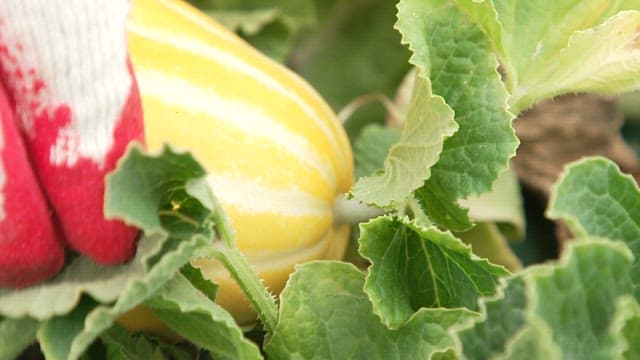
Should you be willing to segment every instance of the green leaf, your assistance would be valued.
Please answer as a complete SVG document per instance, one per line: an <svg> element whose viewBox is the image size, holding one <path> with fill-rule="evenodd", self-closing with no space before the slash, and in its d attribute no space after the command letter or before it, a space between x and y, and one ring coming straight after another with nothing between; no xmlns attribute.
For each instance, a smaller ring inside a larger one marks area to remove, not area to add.
<svg viewBox="0 0 640 360"><path fill-rule="evenodd" d="M281 296L280 320L274 335L266 346L266 351L270 358L315 359L343 359L352 358L375 359L425 359L453 348L455 340L449 335L449 330L453 325L467 321L477 315L465 309L420 309L406 325L396 330L389 329L373 314L371 304L362 289L364 285L364 274L350 264L326 261L309 263L299 266L290 279Z"/></svg>
<svg viewBox="0 0 640 360"><path fill-rule="evenodd" d="M551 64L545 64L543 70L521 76L521 82L515 90L511 102L515 109L523 109L540 100L562 93L579 92L617 93L640 89L640 45L638 41L638 29L640 25L640 11L626 11L616 15L603 24L594 28L583 31L577 32L569 39L567 46L554 56ZM584 59L576 66L576 58Z"/></svg>
<svg viewBox="0 0 640 360"><path fill-rule="evenodd" d="M36 336L36 332L40 323L32 318L19 318L21 319L0 318L0 359L5 360L15 359L30 345L35 341Z"/></svg>
<svg viewBox="0 0 640 360"><path fill-rule="evenodd" d="M145 234L140 241L136 259L121 268L136 268L119 274L119 279L108 278L110 282L120 281L115 302L100 304L93 293L85 291L85 284L79 284L80 290L71 291L73 285L67 282L58 285L62 294L74 294L87 293L92 297L82 296L80 303L67 314L56 314L43 322L38 331L38 340L47 359L77 359L100 334L111 326L118 317L144 301L171 279L194 255L211 247L212 242L215 237L212 229L213 215L208 207L214 202L202 178L204 171L190 155L175 153L167 147L160 154L153 156L144 154L138 147L134 145L120 162L116 170L107 177L106 213L123 219L142 228ZM51 294L56 294L55 289L34 294L34 304L42 304L46 301L52 301ZM68 282L77 277L95 277L94 273L69 275ZM99 283L90 282L92 287L99 287Z"/></svg>
<svg viewBox="0 0 640 360"><path fill-rule="evenodd" d="M468 210L457 204L458 199L455 193L450 191L451 184L439 183L435 183L431 181L428 188L425 186L416 190L415 194L415 198L418 202L422 210L428 218L437 224L453 231L466 231L470 229L474 226L468 215Z"/></svg>
<svg viewBox="0 0 640 360"><path fill-rule="evenodd" d="M506 352L503 355L494 357L493 359L507 360L514 359L529 359L533 360L542 359L562 359L562 352L557 345L553 343L553 333L544 322L531 319L527 325L514 336L510 340L507 344Z"/></svg>
<svg viewBox="0 0 640 360"><path fill-rule="evenodd" d="M87 297L83 297L81 302L69 313L62 316L52 318L43 323L38 330L37 335L41 350L45 356L46 359L63 360L68 358L72 359L77 358L86 350L97 335L88 342L84 341L80 346L80 351L76 351L72 356L75 339L83 332L85 319L96 306L96 302ZM110 325L101 330L107 329Z"/></svg>
<svg viewBox="0 0 640 360"><path fill-rule="evenodd" d="M117 171L107 178L107 192L105 213L110 217L120 217L129 223L143 229L145 234L139 241L135 258L128 263L118 266L101 266L84 257L78 257L51 281L21 290L0 289L0 314L14 318L28 316L42 320L71 311L78 303L83 293L102 303L112 302L141 277L148 273L148 269L158 256L164 256L180 244L180 237L198 234L206 236L212 234L211 223L204 220L209 216L209 211L200 204L201 200L205 205L209 201L198 194L199 199L191 197L186 188L196 188L199 180L206 173L189 155L172 153L166 147L162 155L154 159L147 157L136 147L132 147L126 161L122 161ZM183 263L190 253L185 246L172 254ZM166 240L168 236L165 226L171 231L171 239ZM172 260L170 255L165 261Z"/></svg>
<svg viewBox="0 0 640 360"><path fill-rule="evenodd" d="M470 359L488 359L505 351L507 342L525 326L526 316L524 312L528 304L526 283L519 277L513 277L500 286L495 296L482 299L480 303L482 317L478 320L474 326L460 332L459 337L462 343L464 354Z"/></svg>
<svg viewBox="0 0 640 360"><path fill-rule="evenodd" d="M209 14L229 29L236 32L240 32L245 35L252 36L259 33L269 24L277 20L279 13L278 9L273 7L269 7L267 8L262 8L243 10L226 9L224 10L214 10L208 11Z"/></svg>
<svg viewBox="0 0 640 360"><path fill-rule="evenodd" d="M423 185L430 175L430 169L438 160L443 145L444 139L452 135L457 129L457 125L453 119L454 114L441 97L432 95L429 79L417 78L407 116L399 142L392 146L384 163L384 172L360 178L352 189L352 196L365 203L385 207L399 205L407 199L412 192Z"/></svg>
<svg viewBox="0 0 640 360"><path fill-rule="evenodd" d="M200 9L212 15L225 25L234 31L239 31L246 35L257 35L262 29L262 27L273 21L278 17L282 18L288 27L292 29L297 29L307 27L313 25L316 20L315 10L313 4L310 0L220 0L190 0L188 1ZM229 15L228 17L217 15Z"/></svg>
<svg viewBox="0 0 640 360"><path fill-rule="evenodd" d="M518 113L539 101L559 94L583 91L616 93L637 88L640 83L638 53L637 40L638 12L619 13L623 10L640 9L640 4L637 0L625 1L591 0L563 0L551 2L540 0L536 1L506 0L482 1L456 0L457 4L475 21L480 25L491 40L495 50L499 56L512 97L510 103L514 112Z"/></svg>
<svg viewBox="0 0 640 360"><path fill-rule="evenodd" d="M364 128L354 144L354 149L355 175L356 179L373 174L384 167L384 162L391 147L400 140L401 132L397 129L393 128L383 127L377 124L371 124Z"/></svg>
<svg viewBox="0 0 640 360"><path fill-rule="evenodd" d="M105 213L107 217L120 218L142 229L147 234L157 232L163 234L169 233L174 237L212 234L213 221L211 219L212 195L208 190L205 178L206 172L190 154L175 152L167 145L156 155L147 155L137 146L131 147L125 158L120 161L116 170L106 177L107 191L105 198Z"/></svg>
<svg viewBox="0 0 640 360"><path fill-rule="evenodd" d="M463 328L459 334L465 356L470 359L484 359L500 356L507 358L531 358L531 353L566 359L609 359L617 350L617 335L611 331L616 311L616 299L631 292L632 286L629 276L633 258L628 248L622 243L605 240L586 239L570 245L559 262L532 267L507 280L495 297L481 301L482 317L471 327Z"/></svg>
<svg viewBox="0 0 640 360"><path fill-rule="evenodd" d="M314 0L318 18L318 25L300 37L288 59L288 65L310 82L337 113L353 100L359 96L375 93L392 97L410 66L407 61L409 55L407 49L400 44L400 36L393 28L396 10L396 0ZM354 114L345 125L346 129L352 140L356 138L362 127L373 122L381 124L387 116L384 106L377 105L363 108Z"/></svg>
<svg viewBox="0 0 640 360"><path fill-rule="evenodd" d="M494 294L499 277L509 274L504 268L492 264L473 255L471 249L450 233L441 231L434 227L424 228L409 220L386 217L381 217L361 226L360 253L372 262L364 289L373 304L374 311L388 327L396 328L405 323L419 308L448 308L465 307L471 310L477 310L477 301L480 296Z"/></svg>
<svg viewBox="0 0 640 360"><path fill-rule="evenodd" d="M567 166L553 189L547 214L549 218L561 220L567 224L576 237L594 236L599 237L604 237L625 242L636 257L632 274L639 295L640 292L640 227L640 190L635 180L631 176L622 174L616 164L604 158L585 158Z"/></svg>
<svg viewBox="0 0 640 360"><path fill-rule="evenodd" d="M502 172L493 184L491 191L478 196L472 196L466 199L460 201L460 204L468 208L470 218L475 221L482 222L495 222L499 224L501 229L512 239L522 239L525 234L525 222L524 211L522 201L521 191L516 173L510 168Z"/></svg>
<svg viewBox="0 0 640 360"><path fill-rule="evenodd" d="M213 301L215 301L216 296L218 288L218 285L208 279L206 279L202 273L201 269L193 266L188 262L181 270L181 274L198 290L203 294Z"/></svg>
<svg viewBox="0 0 640 360"><path fill-rule="evenodd" d="M165 359L182 360L189 360L194 358L193 351L188 351L174 342L173 344L167 343L143 333L133 334L129 333L126 329L118 325L114 325L109 329L101 334L100 338L106 350L106 358L110 360L135 360L142 359L161 360Z"/></svg>
<svg viewBox="0 0 640 360"><path fill-rule="evenodd" d="M553 332L553 340L562 350L565 356L578 359L597 358L599 354L606 355L611 337L608 331L615 306L615 300L621 295L631 293L631 283L628 275L633 257L625 246L609 242L574 245L563 261L552 271L544 267L535 268L530 272L536 287L535 297L533 297L533 310L537 316L545 320Z"/></svg>
<svg viewBox="0 0 640 360"><path fill-rule="evenodd" d="M577 237L590 236L608 237L612 239L624 241L633 248L640 239L640 190L633 177L623 174L615 163L605 158L593 157L577 161L567 166L553 189L547 214L550 218L564 220Z"/></svg>
<svg viewBox="0 0 640 360"><path fill-rule="evenodd" d="M157 316L174 331L195 344L201 348L209 350L216 359L262 359L260 352L256 345L244 337L242 331L229 313L191 285L185 277L180 274L167 283L164 287L145 303L153 312Z"/></svg>
<svg viewBox="0 0 640 360"><path fill-rule="evenodd" d="M408 44L413 53L410 61L421 70L420 75L430 77L434 94L442 96L448 105L454 110L459 129L455 134L446 140L439 160L431 170L431 177L416 194L427 214L437 223L452 230L463 231L472 227L465 210L457 204L457 200L488 191L499 174L507 168L508 160L514 155L518 142L511 125L513 115L506 110L508 94L497 71L498 63L491 46L480 27L469 21L463 13L452 4L442 0L402 0L399 5L398 21L395 27L403 34L403 42Z"/></svg>
<svg viewBox="0 0 640 360"><path fill-rule="evenodd" d="M26 316L41 320L68 313L79 304L82 294L88 294L97 301L105 303L112 302L120 295L133 279L140 277L147 271L146 262L160 251L162 243L162 236L154 234L148 236L144 236L139 240L135 258L125 264L117 266L102 266L85 257L79 257L75 259L59 274L52 280L27 288L19 290L0 289L0 313L9 317L18 318Z"/></svg>
<svg viewBox="0 0 640 360"><path fill-rule="evenodd" d="M520 260L513 252L508 241L495 223L489 222L477 223L470 231L454 234L465 243L470 245L474 254L486 259L492 263L497 265L501 265L513 272L518 271L522 269L522 264Z"/></svg>
<svg viewBox="0 0 640 360"><path fill-rule="evenodd" d="M480 0L453 0L457 7L462 11L479 26L480 26L487 36L492 42L494 51L498 54L500 59L505 59L507 58L504 52L504 46L502 41L503 31L502 25L499 21L497 12L492 1ZM508 66L508 64L501 64L504 66Z"/></svg>
<svg viewBox="0 0 640 360"><path fill-rule="evenodd" d="M616 355L625 359L634 359L640 357L640 306L637 301L633 296L621 296L616 303L616 309L610 332L616 339L619 349Z"/></svg>
<svg viewBox="0 0 640 360"><path fill-rule="evenodd" d="M287 1L279 0L256 0L252 1L224 0L190 0L191 3L199 8L233 31L238 33L259 50L278 61L284 61L290 51L299 32L315 25L317 20L312 0L291 0Z"/></svg>
<svg viewBox="0 0 640 360"><path fill-rule="evenodd" d="M161 349L155 346L143 336L138 336L134 337L123 328L116 325L106 331L100 336L106 348L107 354L107 358L111 360L132 360L141 359L160 360L164 359Z"/></svg>

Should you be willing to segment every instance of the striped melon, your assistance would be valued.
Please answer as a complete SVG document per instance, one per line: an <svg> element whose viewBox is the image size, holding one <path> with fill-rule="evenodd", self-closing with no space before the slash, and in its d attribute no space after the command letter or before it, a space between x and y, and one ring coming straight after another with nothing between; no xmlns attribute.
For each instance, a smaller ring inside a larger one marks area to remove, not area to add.
<svg viewBox="0 0 640 360"><path fill-rule="evenodd" d="M175 147L191 151L208 172L208 181L230 219L237 235L238 246L272 291L278 294L295 264L314 259L340 258L343 254L349 233L349 225L335 226L332 214L334 201L349 189L353 180L353 170L351 149L343 129L330 108L310 86L295 74L264 56L235 35L188 5L174 0L133 0L128 31L131 58L142 96L146 139L150 149L159 149L166 141ZM252 322L254 315L240 290L216 261L197 260L192 263L201 268L206 275L221 285L217 300L232 313L240 323Z"/></svg>

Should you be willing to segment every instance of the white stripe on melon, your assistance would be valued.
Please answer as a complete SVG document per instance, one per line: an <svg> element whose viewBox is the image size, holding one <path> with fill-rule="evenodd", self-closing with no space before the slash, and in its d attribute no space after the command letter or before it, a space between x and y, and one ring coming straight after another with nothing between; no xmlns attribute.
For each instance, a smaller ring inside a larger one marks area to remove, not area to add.
<svg viewBox="0 0 640 360"><path fill-rule="evenodd" d="M166 142L192 152L208 171L208 180L231 220L236 232L238 245L272 291L279 292L296 263L316 259L342 257L349 234L349 226L334 228L332 211L335 198L348 190L354 180L351 150L344 130L329 107L311 87L295 74L256 51L233 34L189 6L177 1L163 0L133 0L129 28L130 53L142 95L147 143L152 150ZM196 260L195 264L221 285L218 301L232 312L239 322L252 321L253 315L238 288L218 264L207 260Z"/></svg>

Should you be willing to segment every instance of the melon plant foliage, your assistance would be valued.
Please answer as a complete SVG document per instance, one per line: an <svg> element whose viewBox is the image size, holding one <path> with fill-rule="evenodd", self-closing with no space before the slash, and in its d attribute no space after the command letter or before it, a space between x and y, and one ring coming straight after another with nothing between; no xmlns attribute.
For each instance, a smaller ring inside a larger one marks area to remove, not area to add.
<svg viewBox="0 0 640 360"><path fill-rule="evenodd" d="M107 212L135 224L145 231L134 260L123 266L106 269L77 257L53 281L19 291L0 290L0 359L13 359L37 339L47 359L77 359L98 354L115 359L195 357L192 350L145 334L130 334L113 322L138 304L145 304L174 331L199 349L218 359L341 359L352 358L381 359L633 359L640 356L640 192L636 181L606 158L585 158L568 166L554 186L546 216L566 223L575 237L557 260L512 271L473 252L459 237L488 219L510 223L519 231L517 190L503 203L507 210L483 215L477 199L490 195L493 201L519 145L511 123L519 114L544 99L568 93L615 94L640 89L640 0L401 0L396 4L381 0L365 5L345 0L327 1L291 1L238 6L232 0L217 8L205 1L193 2L236 29L254 45L288 63L320 89L337 110L364 91L393 94L406 72L415 68L401 128L380 126L381 109L359 111L346 125L353 140L358 178L349 195L353 199L381 209L385 214L357 225L354 239L359 256L367 261L316 261L298 266L276 303L250 279L241 284L257 307L265 328L263 341L250 340L215 301L215 287L185 263L195 256L216 256L241 277L248 268L227 238L229 226L214 196L203 181L204 171L190 155L166 148L161 154L147 154L134 146L107 180ZM353 74L353 84L330 84L322 74L336 72L344 82ZM171 208L172 200L184 204L178 209Z"/></svg>

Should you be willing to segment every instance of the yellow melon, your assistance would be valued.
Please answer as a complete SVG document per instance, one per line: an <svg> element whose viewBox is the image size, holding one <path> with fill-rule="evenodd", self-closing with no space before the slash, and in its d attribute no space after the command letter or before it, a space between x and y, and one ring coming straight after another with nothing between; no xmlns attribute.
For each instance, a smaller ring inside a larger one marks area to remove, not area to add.
<svg viewBox="0 0 640 360"><path fill-rule="evenodd" d="M165 143L190 151L208 171L207 180L231 221L235 231L239 248L273 293L279 293L296 264L315 259L342 258L349 234L349 225L334 226L333 207L336 198L342 196L353 184L353 169L351 149L342 126L324 100L299 76L263 55L234 34L189 5L175 0L133 0L127 31L131 58L142 97L146 140L150 149L158 149ZM232 313L240 324L253 321L255 316L241 291L219 263L213 260L196 259L192 263L220 285L217 301Z"/></svg>

